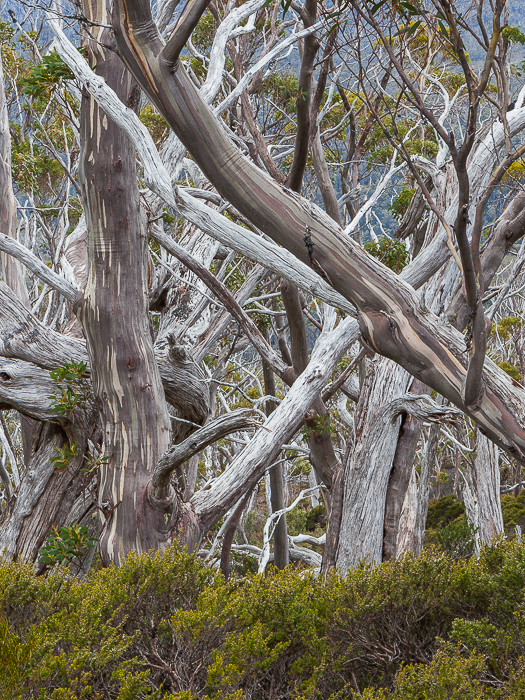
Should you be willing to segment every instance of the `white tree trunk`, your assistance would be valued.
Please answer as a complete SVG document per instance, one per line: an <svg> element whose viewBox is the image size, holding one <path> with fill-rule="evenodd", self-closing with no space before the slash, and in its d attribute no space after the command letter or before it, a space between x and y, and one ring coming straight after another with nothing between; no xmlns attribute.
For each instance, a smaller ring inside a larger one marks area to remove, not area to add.
<svg viewBox="0 0 525 700"><path fill-rule="evenodd" d="M378 361L374 375L365 391L364 402L359 404L356 431L356 446L345 475L344 498L336 566L343 572L358 565L361 559L376 564L381 562L383 537L385 502L387 488L402 418L398 417L393 421L386 421L381 409L405 393L411 380L410 375L393 361L384 359ZM378 437L372 442L369 438L372 433ZM378 431L378 421L383 424Z"/></svg>
<svg viewBox="0 0 525 700"><path fill-rule="evenodd" d="M465 504L469 521L478 529L478 539L481 544L490 544L494 538L503 533L504 529L500 495L499 448L478 430L476 442L476 455L474 465L473 479L468 479L467 483L463 490Z"/></svg>
<svg viewBox="0 0 525 700"><path fill-rule="evenodd" d="M418 503L417 499L418 489L416 474L415 470L413 470L402 508L397 536L396 547L396 558L403 556L406 552L413 551L414 545L414 538L417 514Z"/></svg>

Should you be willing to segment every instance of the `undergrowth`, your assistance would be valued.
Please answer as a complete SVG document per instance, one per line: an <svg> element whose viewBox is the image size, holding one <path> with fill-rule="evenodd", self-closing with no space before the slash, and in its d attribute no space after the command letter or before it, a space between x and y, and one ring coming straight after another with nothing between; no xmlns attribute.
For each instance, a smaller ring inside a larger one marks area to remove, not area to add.
<svg viewBox="0 0 525 700"><path fill-rule="evenodd" d="M372 569L363 565L343 578L334 573L325 582L297 569L250 576L225 582L222 576L175 546L162 555L130 555L120 568L99 569L80 582L69 574L67 567L56 567L46 576L37 577L30 565L0 563L0 699L76 700L80 698L130 700L280 700L363 698L370 700L525 698L525 546L516 540L503 541L483 550L479 559L461 559L430 547L417 559L407 558Z"/></svg>

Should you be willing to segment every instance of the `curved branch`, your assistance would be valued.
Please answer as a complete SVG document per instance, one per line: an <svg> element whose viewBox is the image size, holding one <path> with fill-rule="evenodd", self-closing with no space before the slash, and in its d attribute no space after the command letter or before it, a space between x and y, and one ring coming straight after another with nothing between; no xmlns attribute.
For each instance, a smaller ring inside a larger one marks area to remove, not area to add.
<svg viewBox="0 0 525 700"><path fill-rule="evenodd" d="M14 239L0 232L0 250L12 256L18 260L23 264L41 280L60 293L69 301L74 304L79 294L79 290L72 284L49 268L42 262L27 248Z"/></svg>
<svg viewBox="0 0 525 700"><path fill-rule="evenodd" d="M259 423L255 421L249 409L239 409L228 414L224 414L197 431L181 443L172 447L162 455L158 462L154 472L150 486L150 493L153 498L160 500L167 498L170 491L170 478L173 471L189 458L214 442L221 439L234 432L251 427L259 427Z"/></svg>
<svg viewBox="0 0 525 700"><path fill-rule="evenodd" d="M466 406L463 394L466 375L465 344L461 335L434 315L420 308L418 296L403 280L348 239L327 215L316 206L273 182L234 147L222 125L204 103L180 62L170 70L158 58L163 46L155 31L148 3L143 0L116 0L114 7L114 29L121 56L161 113L188 148L206 176L224 197L254 224L323 278L328 287L332 284L338 293L359 307L361 329L365 342L377 352L396 361L416 377L443 395L471 416L497 444L521 461L525 461L525 436L524 391L512 385L511 378L486 358L484 374L485 392L476 406ZM128 115L121 122L135 144L144 138L140 129L145 129L138 119L131 125L131 117L117 99L109 115L115 119ZM54 28L60 53L76 74L83 59ZM210 208L195 217L196 204L187 207L194 223L198 217L206 225L196 224L214 236L219 237L209 223L213 215ZM142 144L146 157L152 157L153 172L158 172L158 154L150 150L151 138ZM88 90L92 91L93 74L84 61L86 72L82 79ZM173 197L167 174L162 183L151 185ZM93 91L97 99L108 96L97 86ZM513 110L510 115L517 120L524 116ZM249 232L241 228L243 240L249 238ZM177 209L183 214L179 192ZM237 238L235 246L229 246L239 250L241 241Z"/></svg>
<svg viewBox="0 0 525 700"><path fill-rule="evenodd" d="M296 377L293 369L284 363L266 340L255 324L248 316L225 285L219 280L206 268L174 241L160 230L156 229L150 232L151 237L161 244L168 252L174 256L203 281L207 286L223 303L243 330L263 359L270 365L272 369L286 384L291 385Z"/></svg>
<svg viewBox="0 0 525 700"><path fill-rule="evenodd" d="M203 525L204 530L217 521L250 488L256 483L277 458L283 444L287 443L300 426L309 407L322 390L342 355L358 337L358 330L356 322L350 319L344 319L332 332L320 334L313 351L310 362L303 373L297 379L286 396L240 454L236 456L229 468L218 477L212 480L202 489L196 492L190 501Z"/></svg>
<svg viewBox="0 0 525 700"><path fill-rule="evenodd" d="M187 41L196 27L201 17L210 3L210 0L190 0L183 14L179 17L175 27L162 53L162 57L166 64L170 65L176 62Z"/></svg>
<svg viewBox="0 0 525 700"><path fill-rule="evenodd" d="M0 281L0 356L33 364L33 374L37 369L46 370L56 369L73 360L86 363L89 372L89 360L84 341L58 333L40 322L20 301L6 284ZM198 368L190 358L179 359L165 347L155 346L155 358L158 365L167 401L181 412L183 416L196 423L203 423L209 415L209 392L206 384L198 374ZM31 415L31 411L20 410ZM43 396L51 394L48 390Z"/></svg>

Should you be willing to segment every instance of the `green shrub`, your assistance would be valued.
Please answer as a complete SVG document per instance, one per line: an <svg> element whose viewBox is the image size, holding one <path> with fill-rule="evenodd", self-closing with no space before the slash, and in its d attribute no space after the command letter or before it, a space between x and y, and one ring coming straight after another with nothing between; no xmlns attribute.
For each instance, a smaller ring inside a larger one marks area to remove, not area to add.
<svg viewBox="0 0 525 700"><path fill-rule="evenodd" d="M325 580L315 579L311 573L294 569L228 581L174 545L161 555L131 555L118 570L112 567L91 573L84 581L75 580L63 566L37 578L30 565L0 563L0 700L73 700L88 699L148 700L304 700L358 697L374 699L525 698L525 546L515 540L483 549L479 559L458 559L429 546L418 559L408 557L373 568L363 565L343 578L333 573Z"/></svg>
<svg viewBox="0 0 525 700"><path fill-rule="evenodd" d="M514 536L516 524L520 526L522 530L525 530L525 490L522 490L516 498L513 494L506 494L501 497L502 512L505 530L508 536Z"/></svg>

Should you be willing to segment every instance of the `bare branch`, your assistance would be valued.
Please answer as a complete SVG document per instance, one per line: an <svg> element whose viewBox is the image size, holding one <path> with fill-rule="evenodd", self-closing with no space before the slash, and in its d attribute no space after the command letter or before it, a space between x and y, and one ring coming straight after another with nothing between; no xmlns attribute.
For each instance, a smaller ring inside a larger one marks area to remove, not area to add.
<svg viewBox="0 0 525 700"><path fill-rule="evenodd" d="M184 441L172 447L162 455L157 464L150 486L150 493L153 498L161 501L169 496L171 474L179 466L192 456L214 442L225 437L230 434L249 427L257 427L261 425L254 420L252 413L249 409L241 409L222 415L194 433Z"/></svg>
<svg viewBox="0 0 525 700"><path fill-rule="evenodd" d="M72 303L76 301L80 291L72 284L68 282L62 277L49 268L34 255L31 251L14 239L3 233L0 233L0 250L12 256L21 262L39 278L61 294Z"/></svg>

